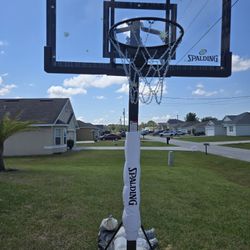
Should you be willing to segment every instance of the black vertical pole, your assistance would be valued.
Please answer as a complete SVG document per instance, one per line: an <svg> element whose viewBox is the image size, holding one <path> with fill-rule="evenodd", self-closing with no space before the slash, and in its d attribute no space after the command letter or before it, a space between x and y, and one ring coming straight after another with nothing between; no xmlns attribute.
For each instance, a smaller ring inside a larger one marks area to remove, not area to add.
<svg viewBox="0 0 250 250"><path fill-rule="evenodd" d="M129 132L138 131L138 122L139 106L139 102L138 97L139 99L139 79L138 75L134 75L136 74L135 72L131 72L129 90Z"/></svg>

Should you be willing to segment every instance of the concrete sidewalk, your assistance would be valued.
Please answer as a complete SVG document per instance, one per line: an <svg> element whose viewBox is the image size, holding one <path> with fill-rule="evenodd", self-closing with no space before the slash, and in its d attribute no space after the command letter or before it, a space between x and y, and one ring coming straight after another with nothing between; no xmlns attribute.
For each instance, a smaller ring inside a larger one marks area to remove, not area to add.
<svg viewBox="0 0 250 250"><path fill-rule="evenodd" d="M250 150L236 148L221 146L222 145L236 143L250 143L249 139L248 141L214 142L209 142L207 149L208 154L212 154L240 160L250 162ZM141 147L141 150L170 151L196 151L205 152L205 148L204 143L200 143L194 142L171 139L170 143L177 146L159 147ZM80 146L73 149L74 151L89 150L124 150L124 146L105 146L101 147L91 146ZM153 141L157 141L166 143L166 138L150 136L145 137Z"/></svg>
<svg viewBox="0 0 250 250"><path fill-rule="evenodd" d="M124 147L122 146L101 146L97 147L93 146L80 146L82 147L77 147L73 149L74 151L89 150L124 150ZM185 147L174 147L168 146L170 147L141 147L141 150L165 151L191 151L193 150Z"/></svg>

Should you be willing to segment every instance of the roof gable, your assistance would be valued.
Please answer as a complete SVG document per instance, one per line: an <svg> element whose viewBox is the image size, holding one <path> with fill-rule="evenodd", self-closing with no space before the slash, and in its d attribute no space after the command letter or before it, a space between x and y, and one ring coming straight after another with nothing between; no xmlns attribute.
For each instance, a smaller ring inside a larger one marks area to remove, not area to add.
<svg viewBox="0 0 250 250"><path fill-rule="evenodd" d="M233 120L235 117L235 115L227 115L229 116L225 116L223 120L225 122L229 122L233 121Z"/></svg>
<svg viewBox="0 0 250 250"><path fill-rule="evenodd" d="M32 121L37 122L41 124L54 124L56 121L61 111L69 99L67 98L46 98L48 99L42 98L44 99L0 99L0 120L7 111L12 117L18 114L21 121L25 121L29 120Z"/></svg>

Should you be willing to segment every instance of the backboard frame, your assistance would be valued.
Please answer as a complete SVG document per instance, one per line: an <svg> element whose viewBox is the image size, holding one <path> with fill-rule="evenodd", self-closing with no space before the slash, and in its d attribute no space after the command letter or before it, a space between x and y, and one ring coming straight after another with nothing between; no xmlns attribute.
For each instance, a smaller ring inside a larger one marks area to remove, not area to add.
<svg viewBox="0 0 250 250"><path fill-rule="evenodd" d="M84 74L104 75L125 76L125 73L123 69L123 65L114 63L112 56L112 48L110 51L108 43L105 39L103 46L103 57L109 57L111 54L111 59L109 63L78 62L70 61L57 61L56 54L56 8L57 0L47 0L46 14L47 20L46 41L46 45L44 48L44 70L49 73ZM232 55L230 48L231 18L231 0L222 0L222 5L221 40L220 66L205 66L183 65L170 65L167 75L167 77L227 77L231 75ZM121 2L112 0L110 1L104 1L104 16L114 15L112 13L115 8L134 8L139 5L146 9L155 8L157 9L162 8L167 9L168 3L169 0L166 0L166 4L162 3L158 3L128 2ZM105 20L103 30L105 31L109 25L112 25L112 16L110 21ZM174 4L170 4L172 9L176 8Z"/></svg>

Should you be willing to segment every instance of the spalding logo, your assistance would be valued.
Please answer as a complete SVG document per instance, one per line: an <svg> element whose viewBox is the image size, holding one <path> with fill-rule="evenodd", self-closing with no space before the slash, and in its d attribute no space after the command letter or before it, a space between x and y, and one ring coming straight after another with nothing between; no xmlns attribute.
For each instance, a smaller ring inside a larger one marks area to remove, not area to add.
<svg viewBox="0 0 250 250"><path fill-rule="evenodd" d="M218 55L206 55L207 53L207 49L202 49L199 51L199 55L188 55L188 62L214 62L218 63L219 57Z"/></svg>
<svg viewBox="0 0 250 250"><path fill-rule="evenodd" d="M199 53L199 55L205 55L207 52L207 50L205 49L201 49Z"/></svg>

